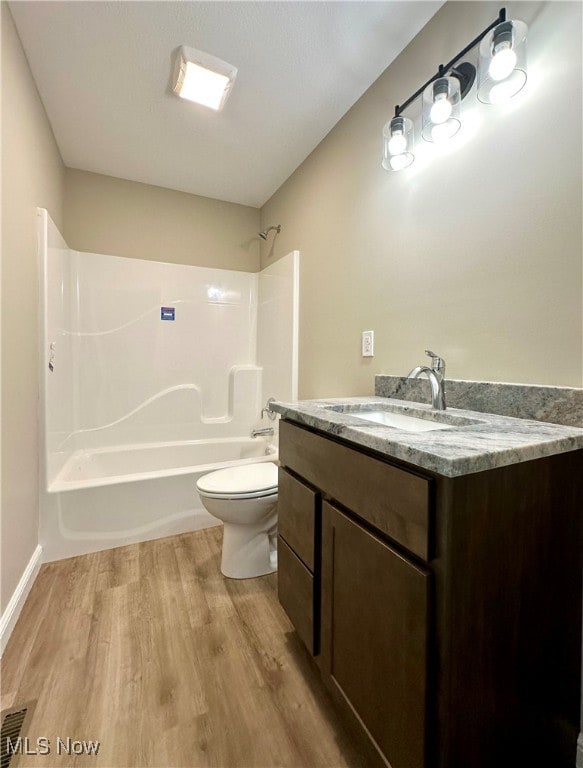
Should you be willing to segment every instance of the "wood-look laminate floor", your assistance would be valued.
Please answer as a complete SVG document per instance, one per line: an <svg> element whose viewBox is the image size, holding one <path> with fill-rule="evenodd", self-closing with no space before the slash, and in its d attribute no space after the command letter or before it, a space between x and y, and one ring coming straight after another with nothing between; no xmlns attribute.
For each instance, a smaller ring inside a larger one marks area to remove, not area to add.
<svg viewBox="0 0 583 768"><path fill-rule="evenodd" d="M365 765L343 724L339 721L317 674L276 598L276 576L240 581L224 579L220 573L221 528L215 528L83 556L43 565L2 659L2 709L37 699L27 734L33 749L38 736L51 738L51 754L19 758L18 766L94 766L101 768L151 766L204 768L353 767ZM100 741L98 756L74 757L56 753L56 738Z"/></svg>

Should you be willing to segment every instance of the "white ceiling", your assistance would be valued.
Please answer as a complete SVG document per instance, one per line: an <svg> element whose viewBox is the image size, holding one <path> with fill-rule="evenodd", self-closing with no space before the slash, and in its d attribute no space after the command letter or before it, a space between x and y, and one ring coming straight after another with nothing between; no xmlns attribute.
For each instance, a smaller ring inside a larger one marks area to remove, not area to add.
<svg viewBox="0 0 583 768"><path fill-rule="evenodd" d="M67 166L258 207L272 195L439 8L443 2L390 1L378 2L146 2L56 2L47 0L9 4L64 161ZM211 53L239 68L237 81L224 109L220 114L173 96L169 89L172 51L183 44Z"/></svg>

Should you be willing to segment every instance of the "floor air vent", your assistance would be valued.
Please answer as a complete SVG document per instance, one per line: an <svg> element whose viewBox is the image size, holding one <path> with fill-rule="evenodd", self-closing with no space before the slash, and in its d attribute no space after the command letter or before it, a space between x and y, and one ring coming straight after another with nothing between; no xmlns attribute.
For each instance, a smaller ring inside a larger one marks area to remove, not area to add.
<svg viewBox="0 0 583 768"><path fill-rule="evenodd" d="M0 768L9 768L12 759L16 757L19 751L19 739L22 735L22 730L30 705L19 708L12 708L4 713L2 713L0 755Z"/></svg>

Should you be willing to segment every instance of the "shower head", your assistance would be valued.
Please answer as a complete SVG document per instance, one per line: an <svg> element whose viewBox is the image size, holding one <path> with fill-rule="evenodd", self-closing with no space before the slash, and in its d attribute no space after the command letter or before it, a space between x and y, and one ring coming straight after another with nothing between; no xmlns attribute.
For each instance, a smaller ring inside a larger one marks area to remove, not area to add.
<svg viewBox="0 0 583 768"><path fill-rule="evenodd" d="M280 233L281 229L281 225L275 225L269 227L258 233L260 237L264 240L267 240L267 236L270 231L274 230L278 233Z"/></svg>

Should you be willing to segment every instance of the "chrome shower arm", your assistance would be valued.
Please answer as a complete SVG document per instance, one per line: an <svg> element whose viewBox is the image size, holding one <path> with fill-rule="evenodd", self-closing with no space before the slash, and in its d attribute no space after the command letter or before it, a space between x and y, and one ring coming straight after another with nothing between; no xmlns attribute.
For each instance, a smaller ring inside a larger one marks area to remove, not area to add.
<svg viewBox="0 0 583 768"><path fill-rule="evenodd" d="M267 235L268 237L269 232L275 230L278 235L281 231L281 226L280 224L278 225L273 225L263 230L258 233L260 237L264 240L267 240Z"/></svg>

